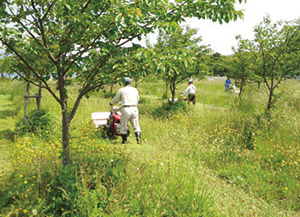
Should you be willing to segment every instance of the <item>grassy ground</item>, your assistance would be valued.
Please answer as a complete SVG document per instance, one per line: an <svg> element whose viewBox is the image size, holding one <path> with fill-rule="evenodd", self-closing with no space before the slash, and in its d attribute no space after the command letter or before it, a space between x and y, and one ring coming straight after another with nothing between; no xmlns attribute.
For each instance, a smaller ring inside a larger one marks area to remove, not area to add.
<svg viewBox="0 0 300 217"><path fill-rule="evenodd" d="M8 155L9 157L9 146L12 141L12 136L15 120L13 116L13 106L11 101L10 100L10 95L0 95L0 146L1 150L0 155L0 182L10 168L10 165Z"/></svg>
<svg viewBox="0 0 300 217"><path fill-rule="evenodd" d="M195 106L190 105L186 112L176 114L167 119L153 114L163 113L161 106L163 102L164 83L142 82L138 88L144 101L139 107L143 141L142 145L137 145L133 136L129 137L129 143L124 146L120 145L120 138L111 141L102 139L100 133L89 123L92 112L108 111L108 99L104 98L102 93L91 94L89 99L83 99L71 127L71 149L73 164L71 172L62 168L58 157L60 152L60 142L57 134L46 140L37 135L31 134L10 142L13 123L22 116L22 107L15 108L10 92L18 99L20 94L9 90L2 90L0 111L11 111L14 116L9 116L7 112L2 113L0 121L4 124L1 143L7 148L1 149L1 160L7 165L13 165L9 171L0 171L5 175L0 194L4 200L0 204L3 215L74 216L290 216L299 216L299 179L298 175L299 149L299 116L298 109L300 96L298 92L299 82L290 81L282 84L284 92L278 94L277 105L270 120L266 122L263 115L267 97L265 89L258 90L249 84L242 103L236 95L225 93L222 81L196 81L197 93L197 102ZM59 131L59 106L47 93L43 93L42 107L51 109L50 113L57 124L53 127L53 131ZM72 97L77 92L74 84L69 91ZM182 84L177 88L182 91L186 88L186 84ZM34 107L33 101L30 108Z"/></svg>

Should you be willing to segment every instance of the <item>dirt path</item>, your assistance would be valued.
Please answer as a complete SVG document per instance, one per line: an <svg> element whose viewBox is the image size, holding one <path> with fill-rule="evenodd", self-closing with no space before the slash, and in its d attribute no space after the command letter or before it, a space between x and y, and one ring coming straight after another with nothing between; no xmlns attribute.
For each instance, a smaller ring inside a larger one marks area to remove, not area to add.
<svg viewBox="0 0 300 217"><path fill-rule="evenodd" d="M10 168L10 165L8 152L8 148L13 138L13 132L14 122L15 124L13 117L13 106L10 100L10 96L8 95L0 95L0 182Z"/></svg>

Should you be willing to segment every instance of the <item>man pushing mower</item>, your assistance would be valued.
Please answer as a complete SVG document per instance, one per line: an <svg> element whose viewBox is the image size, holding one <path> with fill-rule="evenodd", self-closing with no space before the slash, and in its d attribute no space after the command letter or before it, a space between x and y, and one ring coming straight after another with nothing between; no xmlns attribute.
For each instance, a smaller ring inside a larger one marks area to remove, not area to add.
<svg viewBox="0 0 300 217"><path fill-rule="evenodd" d="M194 105L195 105L196 99L195 92L196 94L196 88L193 84L193 79L188 79L188 85L187 89L181 92L183 94L188 94L188 103L192 102L193 104Z"/></svg>
<svg viewBox="0 0 300 217"><path fill-rule="evenodd" d="M128 76L124 78L125 83L125 87L122 88L118 90L117 94L110 102L111 107L112 105L117 103L121 103L122 108L121 115L120 124L121 122L121 130L120 130L122 138L122 144L125 144L127 141L127 125L129 121L130 121L136 136L137 143L140 144L141 142L141 130L139 124L139 113L138 108L139 94L136 88L132 87L131 84L131 80Z"/></svg>

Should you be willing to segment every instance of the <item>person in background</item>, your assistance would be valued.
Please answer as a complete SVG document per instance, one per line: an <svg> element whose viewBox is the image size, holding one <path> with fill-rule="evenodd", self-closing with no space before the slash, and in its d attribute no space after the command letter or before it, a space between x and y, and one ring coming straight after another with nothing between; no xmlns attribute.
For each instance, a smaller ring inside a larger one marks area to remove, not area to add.
<svg viewBox="0 0 300 217"><path fill-rule="evenodd" d="M119 89L115 97L110 101L110 105L112 106L112 105L117 103L121 103L122 107L121 116L120 122L121 124L122 144L123 144L127 142L127 125L129 121L130 121L135 133L136 139L138 144L142 143L141 142L141 130L139 124L139 113L138 108L139 94L137 89L131 86L131 80L128 76L124 78L125 83L125 87Z"/></svg>
<svg viewBox="0 0 300 217"><path fill-rule="evenodd" d="M232 84L231 79L230 81L230 77L227 77L226 81L225 79L225 87L227 93L229 89L229 88Z"/></svg>
<svg viewBox="0 0 300 217"><path fill-rule="evenodd" d="M196 99L195 92L196 94L196 88L193 84L193 79L188 79L188 85L187 89L181 92L183 94L188 94L188 103L192 102L193 104L194 105L195 105Z"/></svg>

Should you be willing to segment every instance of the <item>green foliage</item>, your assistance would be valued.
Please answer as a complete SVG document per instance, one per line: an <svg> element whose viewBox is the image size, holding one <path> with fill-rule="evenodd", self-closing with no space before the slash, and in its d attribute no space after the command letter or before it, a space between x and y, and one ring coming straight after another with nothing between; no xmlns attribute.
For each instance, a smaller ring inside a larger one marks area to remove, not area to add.
<svg viewBox="0 0 300 217"><path fill-rule="evenodd" d="M154 50L156 53L153 57L153 65L154 71L157 71L157 75L163 79L169 88L173 99L175 95L176 87L177 85L187 79L193 77L191 76L199 77L204 74L206 70L206 66L205 61L206 57L206 53L208 53L208 46L203 45L201 46L198 44L202 41L202 37L195 37L197 31L188 27L184 28L180 28L175 32L161 32L158 38L158 42L154 46Z"/></svg>
<svg viewBox="0 0 300 217"><path fill-rule="evenodd" d="M252 81L253 82L263 82L263 78L255 74L254 67L252 61L251 61L253 57L252 58L253 53L251 53L253 48L251 43L249 40L245 40L240 37L242 36L237 36L236 38L238 41L238 48L234 49L234 55L231 61L230 73L229 71L228 75L231 77L235 79L238 84L240 92L239 97L243 94L246 84Z"/></svg>
<svg viewBox="0 0 300 217"><path fill-rule="evenodd" d="M184 113L188 111L188 106L186 101L185 103L185 101L181 99L174 103L168 101L167 103L163 103L161 107L159 107L154 111L152 115L157 118L169 118L176 114L180 114Z"/></svg>
<svg viewBox="0 0 300 217"><path fill-rule="evenodd" d="M0 56L0 68L1 78L4 77L9 77L13 74L14 74L13 70L11 68L13 61L11 57L2 57L1 53Z"/></svg>
<svg viewBox="0 0 300 217"><path fill-rule="evenodd" d="M271 18L267 15L260 24L256 26L254 30L255 34L255 39L251 43L252 48L251 53L251 60L254 72L257 76L261 77L269 91L269 96L267 106L267 112L269 112L274 103L273 95L282 80L288 77L292 77L299 72L299 61L300 35L299 20L283 22L279 21L275 23L272 23Z"/></svg>
<svg viewBox="0 0 300 217"><path fill-rule="evenodd" d="M224 56L219 53L215 53L211 55L210 54L208 61L208 65L212 71L212 74L215 76L227 76L230 71L230 57L228 56Z"/></svg>
<svg viewBox="0 0 300 217"><path fill-rule="evenodd" d="M46 137L53 133L53 131L55 131L54 125L54 121L50 114L45 110L32 110L28 115L25 120L22 119L18 121L16 125L14 135L20 137L30 133Z"/></svg>
<svg viewBox="0 0 300 217"><path fill-rule="evenodd" d="M105 92L103 95L104 98L113 98L116 94L117 93Z"/></svg>

